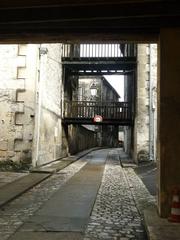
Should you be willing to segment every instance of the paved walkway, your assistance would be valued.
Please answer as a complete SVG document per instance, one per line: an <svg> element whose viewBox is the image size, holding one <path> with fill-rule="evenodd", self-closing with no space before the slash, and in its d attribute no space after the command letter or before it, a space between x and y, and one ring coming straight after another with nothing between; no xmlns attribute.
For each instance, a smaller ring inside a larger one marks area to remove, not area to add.
<svg viewBox="0 0 180 240"><path fill-rule="evenodd" d="M81 159L70 165L68 167L53 175L49 178L37 185L33 188L5 206L0 209L0 239L5 240L14 234L22 224L26 222L30 217L34 215L37 210L48 200L49 200L56 191L61 187L76 173L86 164L89 157L87 155L86 159ZM26 238L23 239L26 240Z"/></svg>
<svg viewBox="0 0 180 240"><path fill-rule="evenodd" d="M158 240L162 240L179 239L180 228L178 224L171 224L157 217L155 206L155 198L149 193L139 177L136 174L133 169L133 165L120 150L120 153L124 167L122 169L116 149L111 149L105 166L102 178L103 162L102 163L97 182L96 189L92 195L86 213L84 213L86 219L84 226L80 229L74 229L68 232L62 232L62 225L57 227L57 232L44 228L44 225L34 228L34 217L39 215L39 213L45 213L43 209L52 207L49 203L59 195L60 198L62 192L65 186L73 188L73 177L78 184L78 179L86 181L86 169L88 169L88 164L93 161L95 152L89 154L60 171L55 173L48 178L25 193L21 196L4 206L0 210L0 240L42 240L58 240L63 239L70 240L104 240L108 239L121 240L145 240L147 239L143 223L143 214L145 210L145 218L149 235L149 239ZM75 193L66 197L66 202L67 216L71 211L70 209L78 210L78 205L76 205L79 201L75 201L75 197L80 198L78 192L77 197ZM45 220L50 227L52 219L48 218L51 210L47 210ZM93 208L93 202L100 183L101 185ZM83 230L87 222L87 227L84 234ZM105 150L101 150L100 152L106 155ZM93 181L93 178L89 178L88 181ZM85 174L80 176L83 170ZM90 217L90 210L92 207L92 212ZM59 203L60 209L63 204ZM53 224L57 222L53 220ZM59 207L55 206L56 210ZM31 228L29 224L32 223ZM72 204L74 201L75 205ZM87 221L89 215L89 220Z"/></svg>
<svg viewBox="0 0 180 240"><path fill-rule="evenodd" d="M93 207L102 177L104 168L104 164L108 151L109 150L101 150L95 153L95 157L88 161L86 165L77 173L64 185L31 217L21 228L18 233L16 239L20 239L24 236L24 232L26 232L26 239L32 239L29 236L29 232L70 232L78 232L83 233L87 224L90 215Z"/></svg>
<svg viewBox="0 0 180 240"><path fill-rule="evenodd" d="M32 188L39 183L52 175L52 174L57 172L63 169L72 163L76 161L82 157L95 150L100 149L98 148L91 148L78 153L78 154L67 157L57 161L52 162L44 166L33 168L31 169L31 173L27 172L25 173L5 172L0 172L0 208L9 202L21 195L25 192Z"/></svg>
<svg viewBox="0 0 180 240"><path fill-rule="evenodd" d="M100 150L98 153L94 152L75 162L59 172L55 174L18 198L10 203L1 210L0 227L0 239L20 240L63 239L74 239L81 240L94 239L139 240L146 240L144 228L142 224L142 220L137 208L127 180L126 174L120 165L119 157L116 150L111 150L109 154L104 173L103 178L102 177L104 161L109 150ZM64 229L61 219L66 215L70 220ZM79 198L83 192L88 205L80 203ZM93 204L101 179L102 183L93 209ZM83 226L79 225L76 217L84 218ZM78 194L70 194L73 188L73 182L75 189L79 189ZM87 174L90 167L93 172L89 174L89 178ZM84 235L84 230L87 223L87 227ZM94 191L89 192L89 188ZM90 218L91 209L93 211ZM95 184L95 188L91 188ZM64 198L62 193L65 193ZM80 184L78 187L78 180ZM55 219L58 215L59 218Z"/></svg>

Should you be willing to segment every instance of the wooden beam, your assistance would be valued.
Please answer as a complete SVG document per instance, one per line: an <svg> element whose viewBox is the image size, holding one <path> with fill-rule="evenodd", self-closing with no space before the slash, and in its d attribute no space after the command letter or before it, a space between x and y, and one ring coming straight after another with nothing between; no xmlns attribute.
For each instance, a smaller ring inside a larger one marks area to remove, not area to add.
<svg viewBox="0 0 180 240"><path fill-rule="evenodd" d="M123 1L119 0L109 1L105 0L89 1L77 1L73 0L61 1L51 0L33 1L28 1L14 0L12 5L12 1L0 1L0 42L11 43L29 43L69 41L69 42L88 41L93 41L95 42L103 40L107 41L138 42L156 42L159 34L160 28L169 27L180 27L180 9L177 1L139 0L133 1L129 0Z"/></svg>
<svg viewBox="0 0 180 240"><path fill-rule="evenodd" d="M55 5L66 6L80 6L98 5L102 4L101 5L117 4L129 3L127 4L138 3L142 3L145 1L143 0L90 0L92 1L86 0L44 0L25 0L27 1L21 0L1 0L0 3L0 8L4 7L5 8L26 7L45 6L51 6ZM161 2L163 5L164 1L160 0L146 0L146 2L156 3L157 2ZM172 0L171 0L170 2L176 2Z"/></svg>
<svg viewBox="0 0 180 240"><path fill-rule="evenodd" d="M128 3L101 5L80 6L76 5L72 6L58 6L40 7L8 9L0 9L0 24L13 23L23 23L50 22L68 21L72 20L74 21L78 20L79 21L84 19L93 21L96 20L105 20L129 18L134 18L159 17L167 17L180 16L180 8L170 2L163 2L165 3L158 2L154 3L145 1L142 3L134 3L128 4Z"/></svg>

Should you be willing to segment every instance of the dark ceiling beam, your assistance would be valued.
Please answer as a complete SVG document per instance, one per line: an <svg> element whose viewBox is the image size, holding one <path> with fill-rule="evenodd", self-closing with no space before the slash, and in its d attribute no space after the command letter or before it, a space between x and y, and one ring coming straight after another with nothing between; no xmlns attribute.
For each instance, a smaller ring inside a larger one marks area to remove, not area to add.
<svg viewBox="0 0 180 240"><path fill-rule="evenodd" d="M90 32L83 33L85 32L81 33L73 32L75 33L65 32L57 32L52 33L48 31L42 33L31 31L33 32L25 32L21 31L19 32L14 30L13 32L9 33L9 31L0 34L0 44L25 44L32 43L36 44L41 43L55 43L59 42L66 43L87 43L91 42L95 43L104 42L115 43L119 42L124 43L154 43L158 42L158 35L153 33L146 33L142 28L142 32L136 33L138 32L131 32L111 33L113 32L105 33L88 33Z"/></svg>
<svg viewBox="0 0 180 240"><path fill-rule="evenodd" d="M153 42L157 40L160 28L167 27L180 27L180 8L177 0L163 0L99 0L50 0L16 0L12 1L8 0L0 0L0 41L13 43L18 41L21 43L36 42L75 41L115 41L119 40L124 41L144 42L146 41Z"/></svg>
<svg viewBox="0 0 180 240"><path fill-rule="evenodd" d="M127 3L129 4L134 3L140 3L144 2L144 0L102 0L90 0L92 1L86 0L43 0L1 0L0 3L0 8L13 8L20 7L22 8L42 6L66 6L81 6L100 5L118 4ZM150 3L159 2L163 3L165 1L163 0L145 0L147 2L152 2ZM169 2L177 2L176 0L172 0Z"/></svg>
<svg viewBox="0 0 180 240"><path fill-rule="evenodd" d="M0 9L0 24L15 23L15 24L32 22L30 23L42 22L55 22L72 21L93 20L105 20L129 18L163 17L173 17L180 16L180 8L177 6L169 2L164 2L163 4L159 2L153 4L150 2L146 2L142 3L133 3L129 4L125 3L121 4L101 5L92 6L94 5L86 6L66 6L44 7L28 8L4 9Z"/></svg>
<svg viewBox="0 0 180 240"><path fill-rule="evenodd" d="M74 30L78 32L91 30L93 32L100 31L98 30L108 32L109 30L113 32L115 30L137 30L146 29L146 31L158 32L159 28L166 27L172 27L170 26L176 27L180 26L180 16L169 17L162 17L158 16L160 17L144 17L142 22L142 18L132 18L134 17L128 18L119 19L97 20L92 20L86 19L73 21L73 20L69 21L65 21L43 22L30 22L26 23L22 22L19 24L14 23L0 24L0 28L3 32L3 28L5 30L11 29L10 30L16 29L17 31L20 30L32 30L37 31L35 30L42 31L47 30L51 32L51 31L58 30L69 31L69 29L74 32Z"/></svg>

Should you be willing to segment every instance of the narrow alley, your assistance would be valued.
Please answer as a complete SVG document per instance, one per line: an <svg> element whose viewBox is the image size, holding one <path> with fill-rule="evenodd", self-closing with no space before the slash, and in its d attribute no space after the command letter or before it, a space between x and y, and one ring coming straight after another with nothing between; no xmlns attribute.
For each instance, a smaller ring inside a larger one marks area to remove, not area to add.
<svg viewBox="0 0 180 240"><path fill-rule="evenodd" d="M145 240L180 240L180 149L179 145L180 127L180 77L180 7L179 0L90 0L25 0L0 0L0 6L0 212L0 240Z"/></svg>
<svg viewBox="0 0 180 240"><path fill-rule="evenodd" d="M148 191L133 169L133 164L129 163L128 158L121 149L101 149L93 151L61 170L53 174L48 178L1 208L0 227L0 240L34 240L49 239L53 240L58 239L77 239L92 240L98 239L147 240L142 214L143 207L154 202L154 197Z"/></svg>

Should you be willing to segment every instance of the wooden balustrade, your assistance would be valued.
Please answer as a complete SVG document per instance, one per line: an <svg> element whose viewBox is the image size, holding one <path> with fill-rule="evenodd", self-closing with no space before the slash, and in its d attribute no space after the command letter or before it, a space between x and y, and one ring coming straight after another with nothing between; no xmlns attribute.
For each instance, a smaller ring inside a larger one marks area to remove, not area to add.
<svg viewBox="0 0 180 240"><path fill-rule="evenodd" d="M136 55L136 45L134 44L123 44L123 49L121 48L121 44L103 44L99 43L101 44L63 44L62 47L62 57L64 58L68 58L73 60L74 58L78 59L78 58L82 59L85 58L101 59L102 58L114 58L131 57L135 57Z"/></svg>
<svg viewBox="0 0 180 240"><path fill-rule="evenodd" d="M66 118L71 119L93 119L96 115L100 115L103 119L118 120L123 120L123 121L127 120L131 120L132 116L131 104L127 102L105 102L85 101L65 101L64 104L64 114L63 118L66 119Z"/></svg>

